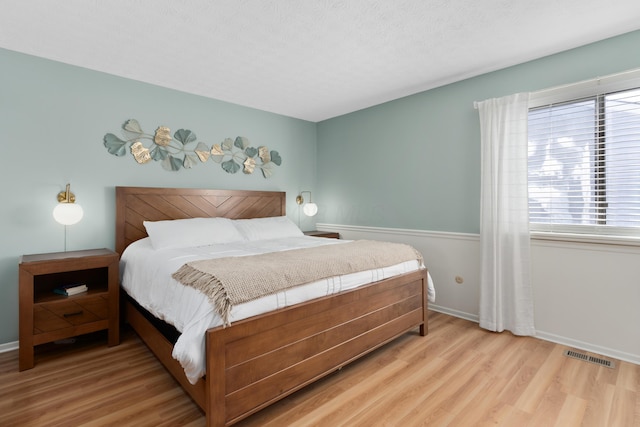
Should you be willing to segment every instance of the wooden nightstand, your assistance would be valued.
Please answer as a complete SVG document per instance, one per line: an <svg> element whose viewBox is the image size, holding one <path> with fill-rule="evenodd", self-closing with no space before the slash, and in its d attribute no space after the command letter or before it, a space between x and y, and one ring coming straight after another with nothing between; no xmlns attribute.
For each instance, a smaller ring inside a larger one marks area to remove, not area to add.
<svg viewBox="0 0 640 427"><path fill-rule="evenodd" d="M107 249L88 250L30 255L23 255L19 266L19 370L31 369L34 365L34 346L100 330L108 329L108 346L119 345L119 257L117 253ZM71 296L65 296L54 293L54 288L73 283L85 283L89 291Z"/></svg>
<svg viewBox="0 0 640 427"><path fill-rule="evenodd" d="M308 236L331 238L339 239L340 237L339 233L337 232L317 231L307 231L303 233Z"/></svg>

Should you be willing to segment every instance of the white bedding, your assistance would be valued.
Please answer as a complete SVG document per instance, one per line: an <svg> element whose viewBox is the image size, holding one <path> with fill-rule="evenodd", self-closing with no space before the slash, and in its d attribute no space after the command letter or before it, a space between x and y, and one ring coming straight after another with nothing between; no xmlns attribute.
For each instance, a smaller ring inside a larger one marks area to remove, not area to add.
<svg viewBox="0 0 640 427"><path fill-rule="evenodd" d="M269 252L331 244L340 244L348 241L305 236L279 239L235 242L201 247L154 250L148 237L130 244L121 256L120 267L122 288L142 306L157 317L172 325L181 333L173 349L173 357L180 362L189 381L194 384L205 374L205 330L223 323L209 302L206 296L193 288L185 286L171 278L171 274L188 262L195 260L259 254ZM362 285L423 268L415 260L389 267L331 278L293 288L249 302L235 306L231 313L231 322L315 298L355 288ZM430 275L428 281L428 298L432 303L435 298L435 292Z"/></svg>

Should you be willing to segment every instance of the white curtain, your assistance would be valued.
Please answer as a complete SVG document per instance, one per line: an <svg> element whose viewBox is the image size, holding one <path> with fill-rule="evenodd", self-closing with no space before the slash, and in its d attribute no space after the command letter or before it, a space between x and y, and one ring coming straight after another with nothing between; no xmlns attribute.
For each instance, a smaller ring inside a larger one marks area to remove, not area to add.
<svg viewBox="0 0 640 427"><path fill-rule="evenodd" d="M477 103L481 128L481 213L480 226L481 260L480 301L479 317L481 327L493 331L508 330L517 335L535 335L533 301L530 279L530 241L528 207L527 166L527 132L528 94L516 94L497 99L491 99Z"/></svg>

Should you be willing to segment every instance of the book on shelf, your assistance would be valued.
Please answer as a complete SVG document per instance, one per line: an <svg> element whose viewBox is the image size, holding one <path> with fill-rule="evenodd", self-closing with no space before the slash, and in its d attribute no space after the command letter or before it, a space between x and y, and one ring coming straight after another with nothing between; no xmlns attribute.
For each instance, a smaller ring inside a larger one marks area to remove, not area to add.
<svg viewBox="0 0 640 427"><path fill-rule="evenodd" d="M62 286L54 289L54 293L66 296L74 295L88 291L88 287L84 284L71 284L69 285Z"/></svg>

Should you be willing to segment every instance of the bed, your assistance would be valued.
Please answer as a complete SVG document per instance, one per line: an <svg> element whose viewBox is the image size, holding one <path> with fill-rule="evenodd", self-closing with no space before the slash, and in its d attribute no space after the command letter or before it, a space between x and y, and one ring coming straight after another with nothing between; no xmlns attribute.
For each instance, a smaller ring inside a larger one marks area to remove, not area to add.
<svg viewBox="0 0 640 427"><path fill-rule="evenodd" d="M126 320L161 362L205 413L208 426L231 425L351 362L405 333L417 329L421 337L427 335L428 274L424 267L414 271L256 315L224 325L208 328L204 333L204 375L195 381L187 377L184 368L172 355L179 331L151 315L132 298L128 297L123 304ZM128 247L149 239L143 222L206 217L227 218L234 220L285 216L286 196L284 192L130 187L116 187L116 251L122 255Z"/></svg>

